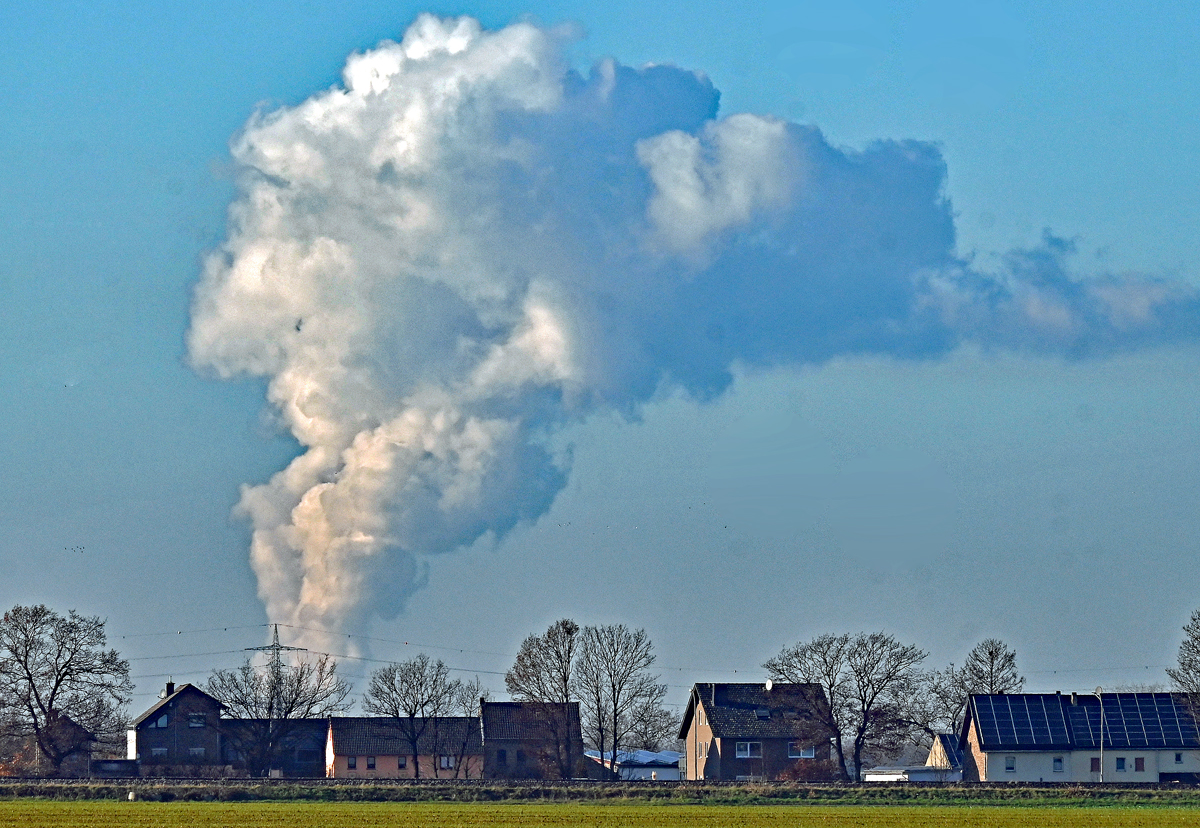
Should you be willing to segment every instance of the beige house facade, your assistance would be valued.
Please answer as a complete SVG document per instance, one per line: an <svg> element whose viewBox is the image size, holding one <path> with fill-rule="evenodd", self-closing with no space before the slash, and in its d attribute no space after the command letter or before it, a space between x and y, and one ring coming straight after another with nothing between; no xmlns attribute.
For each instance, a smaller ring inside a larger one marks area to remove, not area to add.
<svg viewBox="0 0 1200 828"><path fill-rule="evenodd" d="M478 717L446 717L410 720L381 717L333 717L329 721L326 749L326 777L343 779L476 779L483 777L483 754L480 721ZM416 751L411 747L414 736L416 740Z"/></svg>

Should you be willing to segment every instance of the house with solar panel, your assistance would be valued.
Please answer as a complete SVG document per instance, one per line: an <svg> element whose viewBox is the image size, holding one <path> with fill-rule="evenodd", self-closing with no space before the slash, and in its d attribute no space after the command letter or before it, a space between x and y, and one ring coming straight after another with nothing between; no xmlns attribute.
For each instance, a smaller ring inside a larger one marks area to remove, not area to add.
<svg viewBox="0 0 1200 828"><path fill-rule="evenodd" d="M1054 694L970 695L960 740L964 781L1001 782L1200 782L1200 730L1184 695L1175 693Z"/></svg>

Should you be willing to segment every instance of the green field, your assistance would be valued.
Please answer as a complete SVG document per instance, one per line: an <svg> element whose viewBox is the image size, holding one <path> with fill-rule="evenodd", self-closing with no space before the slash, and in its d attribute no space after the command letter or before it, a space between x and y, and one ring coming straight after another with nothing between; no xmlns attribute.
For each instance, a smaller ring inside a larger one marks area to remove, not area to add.
<svg viewBox="0 0 1200 828"><path fill-rule="evenodd" d="M778 828L798 826L898 828L902 826L1036 826L1048 828L1124 826L1152 828L1172 826L1200 826L1200 810L1170 808L973 806L717 806L622 804L600 805L577 804L337 803L255 802L236 803L54 802L25 800L0 802L0 826L27 828L81 826L130 826L134 828L216 828L220 826L279 826L283 828L371 828L375 826L513 826L519 828L542 826L580 826L588 828L649 828L673 826L736 826L740 828Z"/></svg>

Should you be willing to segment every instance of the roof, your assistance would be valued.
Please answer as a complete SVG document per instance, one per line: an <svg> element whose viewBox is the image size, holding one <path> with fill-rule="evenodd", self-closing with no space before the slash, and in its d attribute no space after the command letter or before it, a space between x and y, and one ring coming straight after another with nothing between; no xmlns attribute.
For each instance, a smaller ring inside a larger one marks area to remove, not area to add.
<svg viewBox="0 0 1200 828"><path fill-rule="evenodd" d="M328 720L334 755L411 755L412 749L405 734L408 720L389 717L334 717ZM414 719L417 730L426 725L418 740L417 750L420 755L456 754L462 751L465 740L467 754L481 754L483 750L478 717L440 717L435 720L418 718Z"/></svg>
<svg viewBox="0 0 1200 828"><path fill-rule="evenodd" d="M942 733L936 735L936 740L950 764L950 768L956 770L961 769L963 762L963 751L958 736L952 733Z"/></svg>
<svg viewBox="0 0 1200 828"><path fill-rule="evenodd" d="M201 695L212 702L218 708L222 710L225 706L220 701L193 684L187 683L179 686L173 693L162 698L140 716L133 720L131 724L135 728L154 715L162 708L168 705L185 693L193 693Z"/></svg>
<svg viewBox="0 0 1200 828"><path fill-rule="evenodd" d="M816 684L796 684L770 683L770 689L763 683L699 683L694 686L682 720L679 738L686 738L698 702L706 713L709 726L716 738L744 737L771 738L805 737L812 735L814 727L823 727L817 716L817 710L826 704L823 688Z"/></svg>
<svg viewBox="0 0 1200 828"><path fill-rule="evenodd" d="M1062 695L1056 694L971 695L959 744L963 746L972 724L976 727L983 751L1099 749L1101 737L1105 748L1158 749L1200 749L1200 731L1182 693L1119 693Z"/></svg>
<svg viewBox="0 0 1200 828"><path fill-rule="evenodd" d="M481 708L483 737L485 741L494 740L520 740L545 738L546 714L557 711L560 716L564 705L560 703L516 702L484 702ZM580 727L579 702L568 702L566 706L570 717L569 726L573 731Z"/></svg>
<svg viewBox="0 0 1200 828"><path fill-rule="evenodd" d="M297 718L280 721L276 719L274 723L278 733L282 729L284 741L292 744L315 745L324 746L329 726L329 718ZM269 719L255 718L257 719L222 719L220 725L224 733L234 739L244 738L259 739L265 730L271 727L272 723Z"/></svg>
<svg viewBox="0 0 1200 828"><path fill-rule="evenodd" d="M655 752L643 750L628 751L617 751L617 765L623 767L678 767L682 753L675 751L665 751ZM584 754L595 761L601 761L600 751L588 750ZM605 751L604 756L604 761L608 761L612 755L612 751Z"/></svg>

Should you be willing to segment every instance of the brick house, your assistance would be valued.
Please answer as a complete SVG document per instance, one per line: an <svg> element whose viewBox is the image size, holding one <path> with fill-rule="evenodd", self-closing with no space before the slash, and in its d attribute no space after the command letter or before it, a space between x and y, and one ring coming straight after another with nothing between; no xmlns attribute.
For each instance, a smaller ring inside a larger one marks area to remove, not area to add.
<svg viewBox="0 0 1200 828"><path fill-rule="evenodd" d="M1200 730L1184 695L1175 693L1054 694L970 695L960 740L964 781L1053 782L1200 782Z"/></svg>
<svg viewBox="0 0 1200 828"><path fill-rule="evenodd" d="M330 778L414 778L419 768L420 778L481 778L484 761L479 717L444 717L408 720L385 717L334 717L329 719L325 752L325 775ZM415 756L408 736L410 732L418 735Z"/></svg>
<svg viewBox="0 0 1200 828"><path fill-rule="evenodd" d="M787 777L808 778L819 772L830 757L830 735L818 716L827 702L823 690L817 684L784 684L768 683L706 683L694 685L682 721L679 737L686 745L680 761L681 778L688 780L774 780Z"/></svg>
<svg viewBox="0 0 1200 828"><path fill-rule="evenodd" d="M184 684L178 687L169 681L158 702L133 721L127 733L128 759L139 760L142 775L159 776L192 776L209 775L224 765L220 724L223 705L218 700L192 684Z"/></svg>
<svg viewBox="0 0 1200 828"><path fill-rule="evenodd" d="M231 719L222 716L224 707L219 700L192 684L177 685L168 682L158 701L134 721L127 733L127 758L138 762L140 776L236 776L249 774L248 766L265 765L256 772L293 777L323 776L325 772L325 745L328 723L326 719L294 719L271 722L264 719ZM272 735L276 746L271 756L256 755L268 735Z"/></svg>
<svg viewBox="0 0 1200 828"><path fill-rule="evenodd" d="M594 764L585 759L580 716L579 703L497 702L482 701L481 708L485 779L548 779L577 778L586 775L588 766Z"/></svg>

